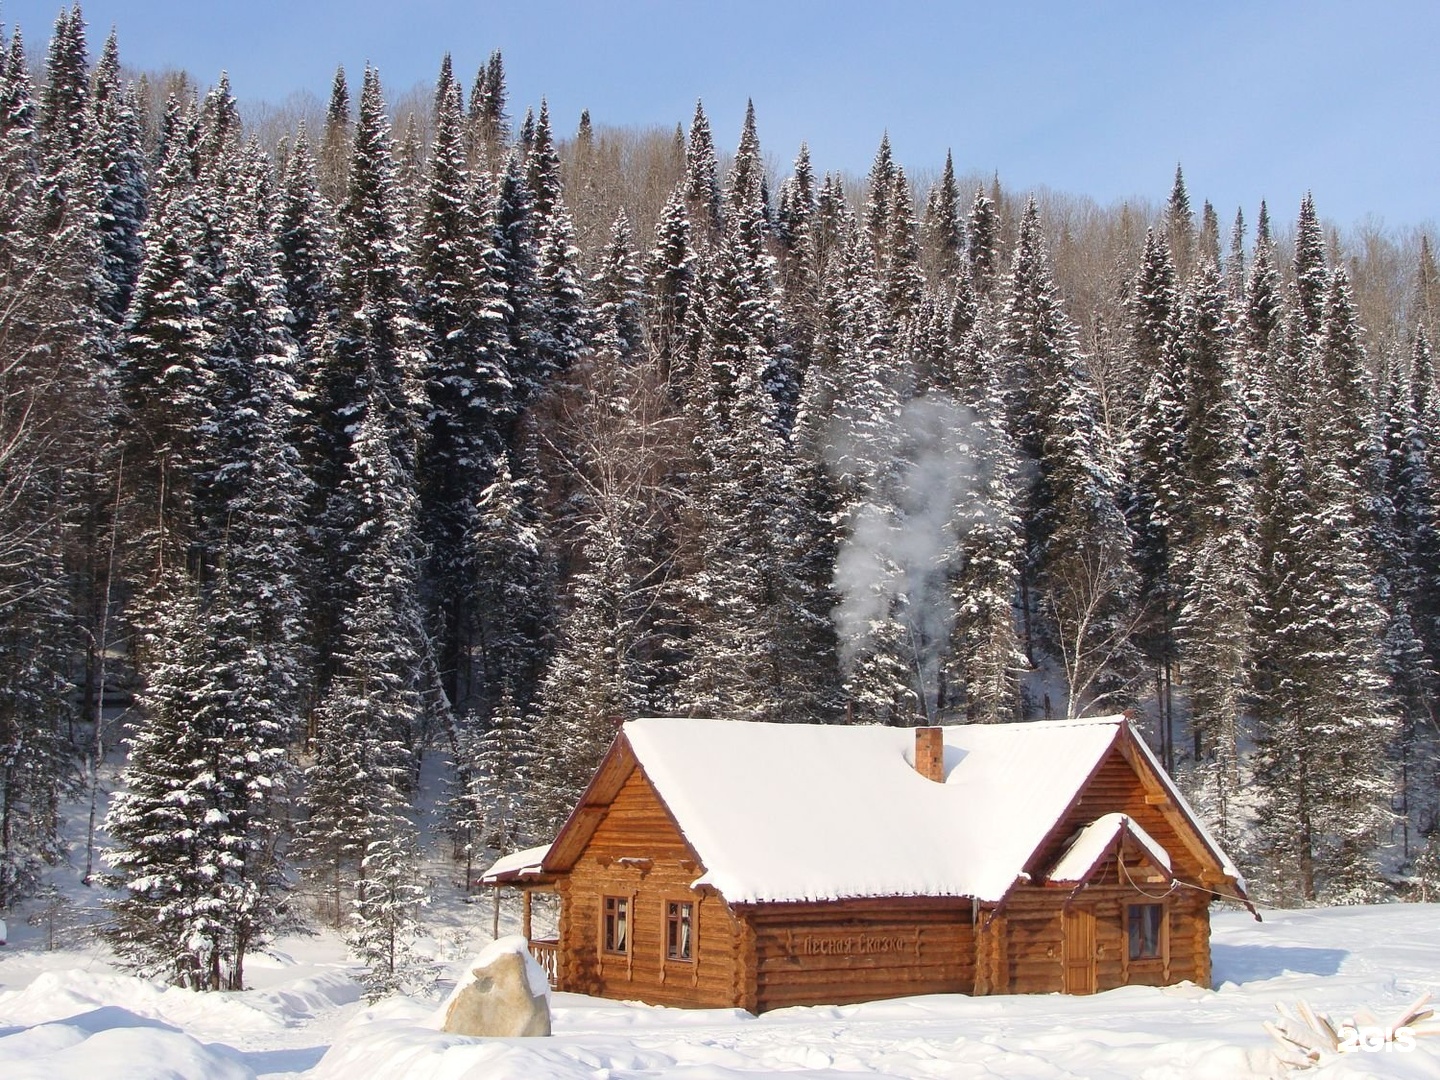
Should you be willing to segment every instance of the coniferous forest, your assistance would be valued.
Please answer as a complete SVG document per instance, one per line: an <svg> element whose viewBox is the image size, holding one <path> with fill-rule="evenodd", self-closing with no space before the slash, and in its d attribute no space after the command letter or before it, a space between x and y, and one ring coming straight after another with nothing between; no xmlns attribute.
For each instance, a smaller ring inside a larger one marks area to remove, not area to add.
<svg viewBox="0 0 1440 1080"><path fill-rule="evenodd" d="M302 917L343 925L379 987L399 984L422 890L422 836L437 829L467 880L494 856L553 836L623 718L666 713L805 723L986 723L1128 710L1267 903L1356 902L1411 895L1440 881L1440 521L1440 410L1432 345L1440 329L1440 277L1427 236L1329 228L1315 207L1196 208L1177 167L1167 199L1106 209L1064 194L1012 192L997 177L909 176L882 136L868 177L821 173L803 145L780 171L767 164L753 108L735 150L717 147L703 105L672 130L623 130L509 101L499 52L469 81L443 60L430 98L397 109L374 70L338 72L323 116L243 118L229 85L124 69L114 34L92 56L79 6L62 11L44 50L10 31L0 61L0 911L33 894L64 851L109 899L111 942L136 969L191 987L240 988L246 953ZM427 822L416 808L421 767L442 763L446 787Z"/></svg>

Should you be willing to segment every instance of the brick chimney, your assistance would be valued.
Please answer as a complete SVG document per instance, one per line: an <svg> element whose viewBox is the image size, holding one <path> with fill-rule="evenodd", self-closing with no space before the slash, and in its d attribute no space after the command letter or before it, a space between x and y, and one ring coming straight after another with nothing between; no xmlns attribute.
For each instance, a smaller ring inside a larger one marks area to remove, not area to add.
<svg viewBox="0 0 1440 1080"><path fill-rule="evenodd" d="M916 727L915 732L915 769L924 777L935 782L943 782L944 772L943 729L939 727Z"/></svg>

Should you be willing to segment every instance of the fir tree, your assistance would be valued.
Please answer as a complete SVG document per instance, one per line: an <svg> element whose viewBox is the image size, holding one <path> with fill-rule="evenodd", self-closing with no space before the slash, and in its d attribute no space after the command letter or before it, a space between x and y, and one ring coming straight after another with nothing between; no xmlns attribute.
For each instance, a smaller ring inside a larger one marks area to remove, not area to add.
<svg viewBox="0 0 1440 1080"><path fill-rule="evenodd" d="M504 333L503 282L489 241L493 231L491 187L484 173L472 184L467 180L459 92L453 82L439 108L424 214L417 246L418 289L415 311L427 334L425 450L417 471L426 540L430 619L450 700L463 710L469 708L473 684L470 655L476 615L470 538L475 528L475 502L493 474L495 457L503 445L502 419L511 390L508 340Z"/></svg>
<svg viewBox="0 0 1440 1080"><path fill-rule="evenodd" d="M971 277L976 291L983 296L989 296L996 282L1000 266L1000 221L996 204L985 194L983 187L976 190L966 228L966 250Z"/></svg>
<svg viewBox="0 0 1440 1080"><path fill-rule="evenodd" d="M378 74L367 68L356 127L347 198L339 213L335 294L336 316L318 356L315 391L319 421L314 478L326 500L319 527L329 593L321 599L316 629L323 666L331 667L326 645L353 595L351 576L363 546L357 543L357 526L370 512L354 501L359 492L341 482L355 462L354 442L362 413L378 411L384 415L373 420L391 441L390 450L408 485L414 482L420 354L414 335L413 299L404 238L396 197L389 131Z"/></svg>
<svg viewBox="0 0 1440 1080"><path fill-rule="evenodd" d="M941 177L927 202L924 223L924 233L933 280L949 282L961 271L963 253L965 224L961 216L960 196L955 177L952 155L948 149Z"/></svg>
<svg viewBox="0 0 1440 1080"><path fill-rule="evenodd" d="M546 104L542 102L532 145L527 158L527 184L530 190L536 259L536 270L529 329L531 378L537 390L572 368L583 347L584 305L578 249L575 245L574 224L561 196L559 156L555 148Z"/></svg>
<svg viewBox="0 0 1440 1080"><path fill-rule="evenodd" d="M387 409L371 372L369 396L359 421L345 484L348 501L365 514L352 525L357 549L348 578L352 599L342 610L335 672L318 708L313 765L306 771L305 818L296 837L311 876L329 893L337 926L344 916L350 894L367 875L365 863L376 844L389 851L404 847L413 827L404 815L415 780L416 756L440 708L416 596L419 570L415 520L416 502L403 459L396 452Z"/></svg>
<svg viewBox="0 0 1440 1080"><path fill-rule="evenodd" d="M897 172L887 132L883 134L868 176L867 196L863 218L864 231L871 245L876 266L883 270L886 264L887 241L892 230L892 203Z"/></svg>
<svg viewBox="0 0 1440 1080"><path fill-rule="evenodd" d="M353 120L348 86L343 67L339 66L334 76L318 154L317 168L320 190L333 205L340 205L346 197L348 163L352 152Z"/></svg>
<svg viewBox="0 0 1440 1080"><path fill-rule="evenodd" d="M1375 474L1361 462L1369 447L1360 434L1370 407L1364 393L1345 281L1340 277L1332 284L1319 342L1319 369L1298 416L1271 415L1259 484L1260 553L1254 657L1259 728L1255 772L1262 797L1261 846L1279 896L1285 900L1357 902L1375 894L1374 848L1390 795L1382 751L1393 728L1380 653L1385 618L1377 597L1364 511L1366 478Z"/></svg>
<svg viewBox="0 0 1440 1080"><path fill-rule="evenodd" d="M497 171L504 160L511 137L503 59L500 50L494 50L478 72L472 90L468 117L469 139L469 162L472 167L482 166L493 172Z"/></svg>
<svg viewBox="0 0 1440 1080"><path fill-rule="evenodd" d="M1164 225L1169 249L1173 256L1181 279L1188 278L1195 260L1195 228L1192 210L1181 167L1177 164L1173 186L1166 209Z"/></svg>
<svg viewBox="0 0 1440 1080"><path fill-rule="evenodd" d="M691 226L682 191L678 188L670 196L656 225L655 244L648 255L646 269L648 281L647 315L660 375L677 403L683 407L691 375L681 347L681 335L697 284L696 265L698 258L691 241Z"/></svg>
<svg viewBox="0 0 1440 1080"><path fill-rule="evenodd" d="M723 219L722 200L718 160L709 122L701 104L698 100L689 133L686 153L685 198L690 220L697 231L697 243L707 248L718 237Z"/></svg>
<svg viewBox="0 0 1440 1080"><path fill-rule="evenodd" d="M418 842L407 822L397 818L390 823L391 828L367 842L346 935L351 953L367 967L362 979L368 1001L401 991L416 993L427 989L433 974L430 966L418 961L414 954L419 912L429 899L417 870Z"/></svg>
<svg viewBox="0 0 1440 1080"><path fill-rule="evenodd" d="M145 720L132 738L124 790L114 797L105 824L115 846L105 855L126 894L110 904L117 918L111 939L128 964L139 972L195 989L243 989L245 954L264 943L283 918L284 868L277 858L278 808L286 774L284 706L277 701L263 651L252 647L241 598L224 579L207 601L172 593L169 612L160 625L158 663L152 668L144 698Z"/></svg>
<svg viewBox="0 0 1440 1080"><path fill-rule="evenodd" d="M1231 303L1237 311L1244 310L1246 273L1245 250L1245 221L1242 209L1237 207L1235 218L1230 234L1229 249L1224 269L1228 295Z"/></svg>
<svg viewBox="0 0 1440 1080"><path fill-rule="evenodd" d="M477 658L476 689L483 694L482 704L492 708L507 686L523 712L528 712L547 661L551 645L553 604L550 544L540 510L545 497L530 455L519 455L514 469L507 453L497 461L494 477L477 498L475 530L472 539L477 622L473 647Z"/></svg>
<svg viewBox="0 0 1440 1080"><path fill-rule="evenodd" d="M1296 326L1293 335L1298 339L1291 349L1301 348L1301 343L1312 341L1320 334L1324 320L1325 297L1329 278L1326 260L1324 239L1312 197L1308 192L1302 201L1297 226L1293 264Z"/></svg>
<svg viewBox="0 0 1440 1080"><path fill-rule="evenodd" d="M98 304L112 323L122 322L137 279L143 255L141 232L147 212L148 193L141 130L133 94L121 81L117 41L113 31L107 39L93 76L92 96L100 159L98 218L104 275L107 287Z"/></svg>

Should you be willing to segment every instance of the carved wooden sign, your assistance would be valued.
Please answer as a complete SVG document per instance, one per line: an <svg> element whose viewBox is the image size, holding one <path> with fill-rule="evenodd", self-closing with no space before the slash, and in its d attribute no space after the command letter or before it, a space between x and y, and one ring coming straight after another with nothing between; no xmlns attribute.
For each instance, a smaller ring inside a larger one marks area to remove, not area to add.
<svg viewBox="0 0 1440 1080"><path fill-rule="evenodd" d="M917 957L921 954L920 930L916 930L907 934L871 934L860 932L796 932L787 930L784 935L786 955L795 958L822 956L858 957L889 954L912 953Z"/></svg>

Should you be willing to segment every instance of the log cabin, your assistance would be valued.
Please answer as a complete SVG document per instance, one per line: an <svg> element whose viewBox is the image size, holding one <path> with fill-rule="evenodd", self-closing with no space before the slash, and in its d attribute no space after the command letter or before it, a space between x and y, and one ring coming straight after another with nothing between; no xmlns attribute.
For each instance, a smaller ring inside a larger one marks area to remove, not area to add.
<svg viewBox="0 0 1440 1080"><path fill-rule="evenodd" d="M506 856L481 877L486 884L525 890L525 935L560 990L674 1006L737 1007L756 1013L792 1005L835 1004L918 994L1091 993L1125 985L1210 984L1209 907L1216 899L1250 905L1241 876L1124 716L1089 719L919 728L789 725L688 718L639 719L623 725L579 803L549 846ZM559 895L558 938L544 942L531 937L529 898L537 890Z"/></svg>

